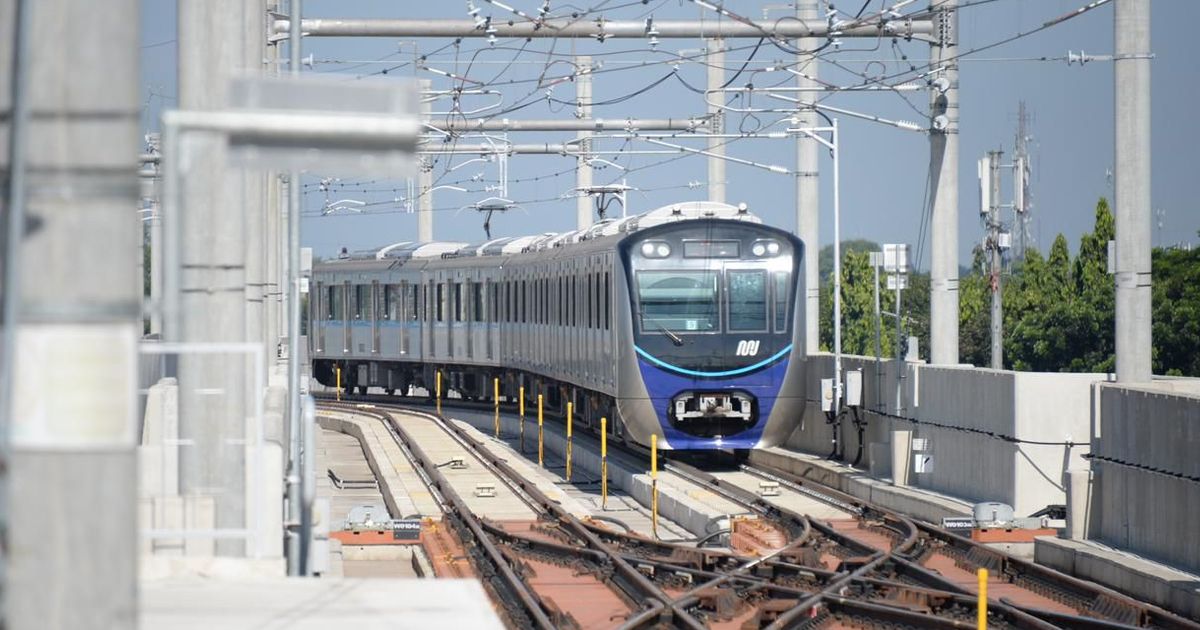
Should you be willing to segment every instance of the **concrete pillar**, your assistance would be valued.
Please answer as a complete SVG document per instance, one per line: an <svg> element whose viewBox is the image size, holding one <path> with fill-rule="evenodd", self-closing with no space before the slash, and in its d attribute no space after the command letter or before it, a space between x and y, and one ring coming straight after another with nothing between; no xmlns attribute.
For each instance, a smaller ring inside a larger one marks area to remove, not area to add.
<svg viewBox="0 0 1200 630"><path fill-rule="evenodd" d="M3 626L7 628L135 628L137 624L136 434L137 344L142 331L134 254L139 234L137 221L139 130L139 1L119 0L101 3L82 0L26 0L22 19L16 20L16 0L0 0L0 181L6 185L0 199L7 221L10 174L26 193L23 215L28 229L17 232L12 283L16 305L13 346L2 349L14 355L11 408L4 411L10 438L3 473L8 490L0 515L4 522ZM23 158L24 176L10 172L9 142L13 137L13 44L18 23L28 25L20 38L24 101L29 114L12 151Z"/></svg>
<svg viewBox="0 0 1200 630"><path fill-rule="evenodd" d="M957 12L958 0L942 0L932 4L940 43L931 44L931 66L942 69L935 79L944 82L944 90L932 90L931 114L934 130L930 135L930 173L932 185L931 246L931 296L930 300L931 364L957 364L959 360L958 198L958 167L959 145Z"/></svg>
<svg viewBox="0 0 1200 630"><path fill-rule="evenodd" d="M1070 469L1065 472L1067 512L1065 534L1068 539L1075 540L1086 540L1088 536L1092 505L1092 471L1088 469Z"/></svg>
<svg viewBox="0 0 1200 630"><path fill-rule="evenodd" d="M157 303L158 307L150 316L150 333L161 335L163 326L162 308L161 307L164 294L163 287L163 230L161 198L161 168L160 175L154 182L152 190L152 205L153 211L148 222L150 255L150 297L152 303Z"/></svg>
<svg viewBox="0 0 1200 630"><path fill-rule="evenodd" d="M420 243L433 241L433 195L431 191L433 179L432 168L428 157L422 157L419 165L418 184L419 197L417 212L418 230L417 239ZM431 104L427 99L423 98L421 104L421 121L428 121L430 116ZM423 93L431 89L433 83L429 80L420 80L420 87Z"/></svg>
<svg viewBox="0 0 1200 630"><path fill-rule="evenodd" d="M796 197L797 235L805 245L804 283L805 349L808 354L816 353L819 349L820 294L818 261L820 245L819 240L819 145L815 140L800 135L797 139L797 164ZM819 123L814 107L816 92L798 92L800 101L795 124L799 127L814 127ZM797 87L815 87L819 69L819 60L811 54L799 54L797 60L797 70L805 75L798 78ZM806 23L815 23L821 19L817 0L799 0L797 7L797 18ZM796 46L802 51L812 51L820 46L821 40L814 38L800 38Z"/></svg>
<svg viewBox="0 0 1200 630"><path fill-rule="evenodd" d="M726 203L726 163L725 158L727 138L709 138L707 149L710 154L707 161L708 200ZM725 59L725 42L721 39L709 39L708 44L708 54L705 60L707 67L707 85L709 90L721 89L725 81L724 63ZM706 96L708 101L707 109L710 122L709 134L724 134L724 112L716 105L723 103L722 93L710 93Z"/></svg>
<svg viewBox="0 0 1200 630"><path fill-rule="evenodd" d="M243 171L243 196L240 204L245 218L245 298L246 341L263 345L264 357L267 347L264 297L266 281L265 275L266 209L264 203L266 176L262 171ZM242 4L242 32L240 40L244 66L250 73L261 74L265 53L265 0L256 0ZM262 392L254 392L255 397Z"/></svg>
<svg viewBox="0 0 1200 630"><path fill-rule="evenodd" d="M193 133L183 146L190 150L190 167L184 170L181 185L183 198L182 223L181 330L173 332L172 339L192 343L242 342L246 337L246 264L244 175L226 166L221 139ZM228 441L243 437L246 412L245 393L250 381L242 356L186 353L179 358L180 438L191 445L180 450L180 487L183 494L215 497L216 528L244 528L244 460L241 447ZM210 0L203 2L182 2L178 7L179 75L179 103L183 110L214 110L226 106L229 79L235 71L245 68L244 40L244 3L240 0ZM224 540L217 543L218 554L240 556L244 546L240 541Z"/></svg>
<svg viewBox="0 0 1200 630"><path fill-rule="evenodd" d="M576 99L577 105L575 114L578 119L590 119L592 115L592 58L588 56L576 57ZM576 189L585 190L593 185L593 172L588 160L591 147L590 133L581 131L576 134L580 142L581 156L577 159L576 174ZM577 199L577 229L585 229L593 224L593 197L582 191Z"/></svg>
<svg viewBox="0 0 1200 630"><path fill-rule="evenodd" d="M893 486L909 486L909 477L911 469L912 441L912 432L908 430L893 430L891 444L892 453L891 458Z"/></svg>
<svg viewBox="0 0 1200 630"><path fill-rule="evenodd" d="M1114 11L1115 58L1114 63L1115 165L1114 173L1116 250L1115 273L1115 334L1116 374L1118 382L1145 382L1151 380L1151 147L1150 127L1151 117L1150 2L1146 0L1117 0Z"/></svg>

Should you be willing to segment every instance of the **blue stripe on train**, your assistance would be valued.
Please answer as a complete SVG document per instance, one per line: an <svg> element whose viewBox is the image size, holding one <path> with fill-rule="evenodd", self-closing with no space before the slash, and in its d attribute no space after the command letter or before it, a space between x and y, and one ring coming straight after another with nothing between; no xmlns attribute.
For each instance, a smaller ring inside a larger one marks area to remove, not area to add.
<svg viewBox="0 0 1200 630"><path fill-rule="evenodd" d="M791 347L754 366L758 371L747 373L743 370L734 370L736 377L702 378L677 374L660 366L668 366L679 372L683 370L654 358L635 346L639 355L638 364L645 385L663 433L672 449L748 449L756 447L775 403L790 361L787 357ZM672 427L669 420L668 410L672 397L685 390L715 391L726 390L741 390L752 394L758 402L758 419L754 426L737 434L720 438L703 438L687 434ZM722 374L720 372L698 374Z"/></svg>

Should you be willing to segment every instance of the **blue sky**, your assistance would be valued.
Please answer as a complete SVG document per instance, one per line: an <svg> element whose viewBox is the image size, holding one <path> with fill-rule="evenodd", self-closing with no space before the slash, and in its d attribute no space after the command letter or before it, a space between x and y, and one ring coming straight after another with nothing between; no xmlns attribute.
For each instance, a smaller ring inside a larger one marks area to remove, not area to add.
<svg viewBox="0 0 1200 630"><path fill-rule="evenodd" d="M1013 149L1018 102L1024 100L1032 117L1034 238L1044 251L1060 231L1076 246L1080 234L1090 229L1096 198L1111 195L1113 64L1098 60L1082 66L1035 59L1065 57L1068 50L1102 55L1113 52L1111 4L1047 30L963 58L961 65L960 262L966 264L983 231L978 219L975 163L990 148ZM1152 207L1163 211L1163 227L1152 230L1155 245L1197 241L1200 213L1192 185L1195 147L1200 146L1200 127L1192 114L1200 78L1190 31L1200 20L1200 1L1158 0L1153 12ZM841 116L842 140L842 237L920 244L929 145L924 135ZM501 41L492 49L484 39L465 40L456 48L449 40L427 39L414 42L431 66L482 81L530 81L542 73L561 74L562 62L546 67L547 54L591 54L605 61L604 72L594 78L596 101L632 94L672 71L668 63L630 69L627 61L665 61L672 53L702 48L701 40L663 40L655 53L641 40L575 41ZM319 216L327 195L315 189L316 173L306 191L303 241L325 256L343 246L358 249L414 238L417 219L389 200L405 194L405 179L341 180L328 198L374 202L364 213ZM493 236L573 229L575 201L559 197L574 186L573 159L557 156L516 156L510 161L509 194L522 208L492 220ZM637 213L678 200L707 198L703 157L688 157L659 165L664 155L627 155L610 159L629 170L606 167L595 172L597 183L627 178L630 210ZM304 56L314 55L314 71L344 74L347 80L391 68L384 80L416 76L433 80L436 88L450 87L450 80L412 65L414 44L390 38L312 38L304 42ZM175 2L144 0L142 11L144 127L152 131L163 108L175 107ZM470 163L449 172L472 156L461 156L434 166L440 184L454 183L470 192L440 191L435 195L435 237L442 240L482 241L482 217L460 208L496 193L485 189L498 183L496 164ZM1084 4L1084 0L998 0L960 10L961 51L1020 34ZM928 60L927 44L849 39L822 64L821 79L843 85L908 68L905 57L918 66ZM727 200L746 203L769 223L795 230L793 177L729 163ZM466 17L466 2L412 2L405 0L307 0L305 17ZM618 104L596 108L594 116L605 118L686 116L705 113L704 99L673 79ZM825 103L890 118L923 122L928 95L887 93L833 95ZM653 0L644 4L590 0L585 4L624 7L604 13L610 19L716 18L712 13L683 0ZM546 99L547 88L520 83L500 87L507 105L524 98L533 104L508 117L567 118L574 110ZM793 168L796 154L793 140L740 140L727 147L731 156ZM794 57L766 42L734 86L751 79L757 87L786 81L782 72L750 72ZM821 244L832 239L832 181L830 160L822 160ZM731 76L751 52L757 40L733 40L726 61ZM756 117L730 113L727 129L749 129L775 120L765 113ZM724 4L742 15L758 19L772 3L741 1ZM677 73L690 84L704 86L705 67L696 63L682 63ZM513 142L562 142L575 134L512 134ZM574 86L567 82L549 89L553 99L573 100ZM535 14L542 0L509 0L508 4ZM480 0L481 14L505 18L503 10ZM560 12L571 5L551 0L551 11ZM921 268L927 268L928 243L921 250ZM637 141L624 146L635 149L656 148ZM616 149L624 144L610 139L603 146ZM463 109L487 103L463 101ZM871 0L868 12L882 4Z"/></svg>

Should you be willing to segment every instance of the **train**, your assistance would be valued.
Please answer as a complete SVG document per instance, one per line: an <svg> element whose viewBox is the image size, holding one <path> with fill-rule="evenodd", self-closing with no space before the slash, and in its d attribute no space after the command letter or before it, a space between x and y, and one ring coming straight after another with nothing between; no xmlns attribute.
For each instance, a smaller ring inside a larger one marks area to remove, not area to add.
<svg viewBox="0 0 1200 630"><path fill-rule="evenodd" d="M804 244L791 233L765 224L744 206L693 200L669 205L642 214L609 219L578 231L492 239L478 244L454 242L403 242L313 263L307 341L314 380L364 394L375 387L392 396L451 396L478 401L515 401L523 394L531 418L538 401L552 414L562 414L570 402L575 423L598 427L603 416L613 437L647 446L656 435L658 448L686 451L723 450L742 454L783 443L801 422L805 406Z"/></svg>

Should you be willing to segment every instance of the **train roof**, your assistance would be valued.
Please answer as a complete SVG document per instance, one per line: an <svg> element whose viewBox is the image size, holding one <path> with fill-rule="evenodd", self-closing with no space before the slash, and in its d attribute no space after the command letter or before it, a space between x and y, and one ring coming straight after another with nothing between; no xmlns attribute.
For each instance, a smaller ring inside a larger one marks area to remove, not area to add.
<svg viewBox="0 0 1200 630"><path fill-rule="evenodd" d="M711 201L687 201L670 204L642 214L602 220L587 228L559 233L546 233L535 235L499 238L479 243L447 242L424 242L404 241L392 244L377 250L367 250L350 253L344 252L338 257L340 261L404 261L414 259L451 258L509 255L532 251L541 251L599 238L624 235L666 223L700 219L721 219L761 223L761 219L748 211L744 203L737 206Z"/></svg>

